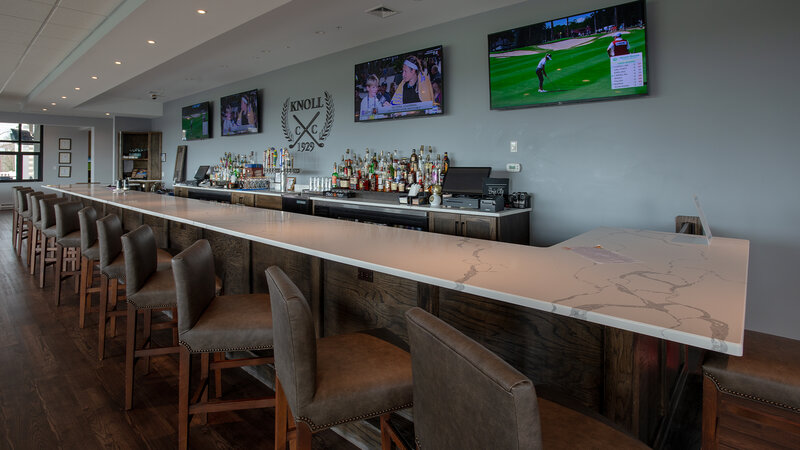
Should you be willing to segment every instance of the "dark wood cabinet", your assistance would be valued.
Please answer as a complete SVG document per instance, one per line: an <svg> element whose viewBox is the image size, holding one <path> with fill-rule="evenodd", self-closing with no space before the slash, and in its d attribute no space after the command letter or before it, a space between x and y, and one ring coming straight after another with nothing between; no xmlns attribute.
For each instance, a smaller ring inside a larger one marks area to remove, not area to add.
<svg viewBox="0 0 800 450"><path fill-rule="evenodd" d="M278 210L282 210L282 197L274 195L255 195L255 206L259 208Z"/></svg>
<svg viewBox="0 0 800 450"><path fill-rule="evenodd" d="M179 197L188 198L188 188L179 186L175 186L174 189L174 196Z"/></svg>
<svg viewBox="0 0 800 450"><path fill-rule="evenodd" d="M231 204L237 204L247 206L255 206L255 194L251 193L237 192L231 192Z"/></svg>
<svg viewBox="0 0 800 450"><path fill-rule="evenodd" d="M480 216L461 214L429 212L429 231L438 233L490 240L497 240L497 224L498 218L494 217Z"/></svg>
<svg viewBox="0 0 800 450"><path fill-rule="evenodd" d="M155 180L161 180L161 158L162 132L143 132L121 131L119 135L118 147L120 155L120 163L118 167L118 178L123 178Z"/></svg>

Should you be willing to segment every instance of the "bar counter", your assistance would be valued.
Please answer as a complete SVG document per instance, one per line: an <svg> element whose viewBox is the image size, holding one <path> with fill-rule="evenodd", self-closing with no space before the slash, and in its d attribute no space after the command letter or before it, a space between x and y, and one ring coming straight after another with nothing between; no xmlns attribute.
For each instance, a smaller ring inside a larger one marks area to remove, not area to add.
<svg viewBox="0 0 800 450"><path fill-rule="evenodd" d="M749 247L749 241L716 237L706 246L705 239L654 231L612 228L597 228L549 248L540 248L364 224L325 218L132 191L117 192L97 185L46 186L52 190L137 212L276 247L421 283L658 338L733 355L742 355ZM622 260L600 264L592 259L592 252Z"/></svg>

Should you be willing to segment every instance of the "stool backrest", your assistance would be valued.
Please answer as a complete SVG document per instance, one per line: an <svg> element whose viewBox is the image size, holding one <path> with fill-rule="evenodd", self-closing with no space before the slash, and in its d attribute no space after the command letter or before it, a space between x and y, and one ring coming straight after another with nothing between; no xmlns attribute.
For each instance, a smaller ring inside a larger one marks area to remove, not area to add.
<svg viewBox="0 0 800 450"><path fill-rule="evenodd" d="M172 267L175 283L178 311L178 333L184 333L193 327L215 295L215 271L213 253L208 241L204 239L197 241L172 259Z"/></svg>
<svg viewBox="0 0 800 450"><path fill-rule="evenodd" d="M29 210L31 211L31 220L35 222L41 220L40 210L38 204L40 199L44 198L45 194L42 192L37 192L33 191L26 194L26 198Z"/></svg>
<svg viewBox="0 0 800 450"><path fill-rule="evenodd" d="M275 265L266 270L273 319L274 353L276 374L281 383L291 410L300 411L302 406L310 403L316 390L316 336L311 312L307 301L298 288L284 272Z"/></svg>
<svg viewBox="0 0 800 450"><path fill-rule="evenodd" d="M56 229L57 238L61 239L71 233L80 230L80 223L78 213L83 207L82 203L78 201L70 201L59 203L55 205Z"/></svg>
<svg viewBox="0 0 800 450"><path fill-rule="evenodd" d="M103 269L112 263L122 251L122 246L121 237L123 234L122 224L118 216L114 214L109 214L102 218L97 220L97 231L99 244L100 264L100 268Z"/></svg>
<svg viewBox="0 0 800 450"><path fill-rule="evenodd" d="M94 207L89 206L82 209L78 212L81 234L81 248L84 252L97 242L97 213Z"/></svg>
<svg viewBox="0 0 800 450"><path fill-rule="evenodd" d="M157 269L157 245L153 231L148 225L142 225L126 234L121 237L125 263L125 270L126 294L130 297L137 293L144 285L148 279Z"/></svg>
<svg viewBox="0 0 800 450"><path fill-rule="evenodd" d="M28 210L27 193L29 192L33 192L33 189L28 188L24 188L16 191L17 200L16 203L16 208L18 213L24 212Z"/></svg>
<svg viewBox="0 0 800 450"><path fill-rule="evenodd" d="M68 201L64 198L53 197L55 198L43 198L39 200L40 217L42 222L42 229L44 229L56 226L55 205Z"/></svg>
<svg viewBox="0 0 800 450"><path fill-rule="evenodd" d="M537 399L533 382L490 351L432 315L419 308L413 308L406 312L413 371L414 427L419 448L428 449L486 449L490 448L519 449L541 448L541 432Z"/></svg>

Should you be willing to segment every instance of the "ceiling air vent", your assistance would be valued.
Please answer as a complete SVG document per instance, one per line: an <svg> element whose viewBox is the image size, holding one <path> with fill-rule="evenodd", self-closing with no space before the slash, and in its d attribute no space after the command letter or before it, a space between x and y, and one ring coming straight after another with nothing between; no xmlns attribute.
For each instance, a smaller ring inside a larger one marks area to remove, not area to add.
<svg viewBox="0 0 800 450"><path fill-rule="evenodd" d="M385 18L389 17L398 13L399 12L388 8L381 5L364 11L368 14L373 15L380 18Z"/></svg>

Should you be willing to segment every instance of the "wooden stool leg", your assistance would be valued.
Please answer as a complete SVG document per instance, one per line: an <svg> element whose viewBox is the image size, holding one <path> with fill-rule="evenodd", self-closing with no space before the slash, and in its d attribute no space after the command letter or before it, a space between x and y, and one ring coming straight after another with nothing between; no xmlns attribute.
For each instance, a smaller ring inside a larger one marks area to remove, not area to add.
<svg viewBox="0 0 800 450"><path fill-rule="evenodd" d="M296 422L296 448L299 450L311 450L312 432L310 428L306 423L302 422Z"/></svg>
<svg viewBox="0 0 800 450"><path fill-rule="evenodd" d="M718 409L719 393L714 383L708 377L704 376L703 377L702 423L702 450L716 450L719 446L717 429L718 421Z"/></svg>
<svg viewBox="0 0 800 450"><path fill-rule="evenodd" d="M182 345L180 351L179 374L179 425L179 450L186 450L188 446L189 420L189 409L191 358L190 352Z"/></svg>
<svg viewBox="0 0 800 450"><path fill-rule="evenodd" d="M40 233L36 227L33 227L32 232L31 230L32 235L29 240L29 243L33 243L29 247L28 262L30 275L35 275L36 259L36 250L38 243L37 237Z"/></svg>
<svg viewBox="0 0 800 450"><path fill-rule="evenodd" d="M222 388L221 369L217 368L215 371L215 398L222 398ZM214 355L214 361L216 362L225 360L225 356L223 352L216 352Z"/></svg>
<svg viewBox="0 0 800 450"><path fill-rule="evenodd" d="M209 377L209 373L210 353L201 353L201 386L204 386L200 401L203 405L208 403L208 392L210 388ZM198 413L198 423L203 425L207 424L207 412Z"/></svg>
<svg viewBox="0 0 800 450"><path fill-rule="evenodd" d="M173 324L172 330L173 346L178 346L179 342L178 335L178 312L177 308L172 308L171 312L172 314L172 319L171 323Z"/></svg>
<svg viewBox="0 0 800 450"><path fill-rule="evenodd" d="M55 295L55 305L60 306L61 279L64 263L65 265L64 256L64 252L65 250L63 246L59 244L56 244L56 261L55 280L56 284Z"/></svg>
<svg viewBox="0 0 800 450"><path fill-rule="evenodd" d="M106 330L107 310L109 291L111 287L109 282L109 278L105 275L101 273L101 286L99 311L98 328L98 354L99 360L104 360L104 349Z"/></svg>
<svg viewBox="0 0 800 450"><path fill-rule="evenodd" d="M39 281L39 285L40 289L44 287L44 282L47 263L46 262L49 251L48 249L50 244L50 238L46 236L42 233L43 247L40 253L40 264Z"/></svg>
<svg viewBox="0 0 800 450"><path fill-rule="evenodd" d="M110 297L109 304L111 310L114 311L116 310L119 296L119 279L115 279L111 280L111 288L109 292ZM114 314L112 314L109 319L109 337L116 337L117 327L117 316Z"/></svg>
<svg viewBox="0 0 800 450"><path fill-rule="evenodd" d="M85 322L85 315L88 308L87 303L88 296L87 291L88 288L87 283L91 283L91 269L92 271L91 262L85 256L81 256L81 278L79 300L79 328L84 328Z"/></svg>
<svg viewBox="0 0 800 450"><path fill-rule="evenodd" d="M275 414L275 450L285 450L287 441L288 419L288 403L277 375L275 376L275 395L276 399Z"/></svg>
<svg viewBox="0 0 800 450"><path fill-rule="evenodd" d="M18 219L18 214L15 208L12 211L12 246L15 252L16 252L17 245L18 225L17 227Z"/></svg>
<svg viewBox="0 0 800 450"><path fill-rule="evenodd" d="M145 344L145 348L151 348L152 346L150 341L152 332L152 310L147 309L143 311L143 341ZM150 355L146 355L142 357L144 362L145 368L145 374L150 372Z"/></svg>
<svg viewBox="0 0 800 450"><path fill-rule="evenodd" d="M126 359L125 374L125 410L130 410L132 407L133 387L133 383L135 364L135 338L137 322L137 310L132 304L128 304L127 311Z"/></svg>

